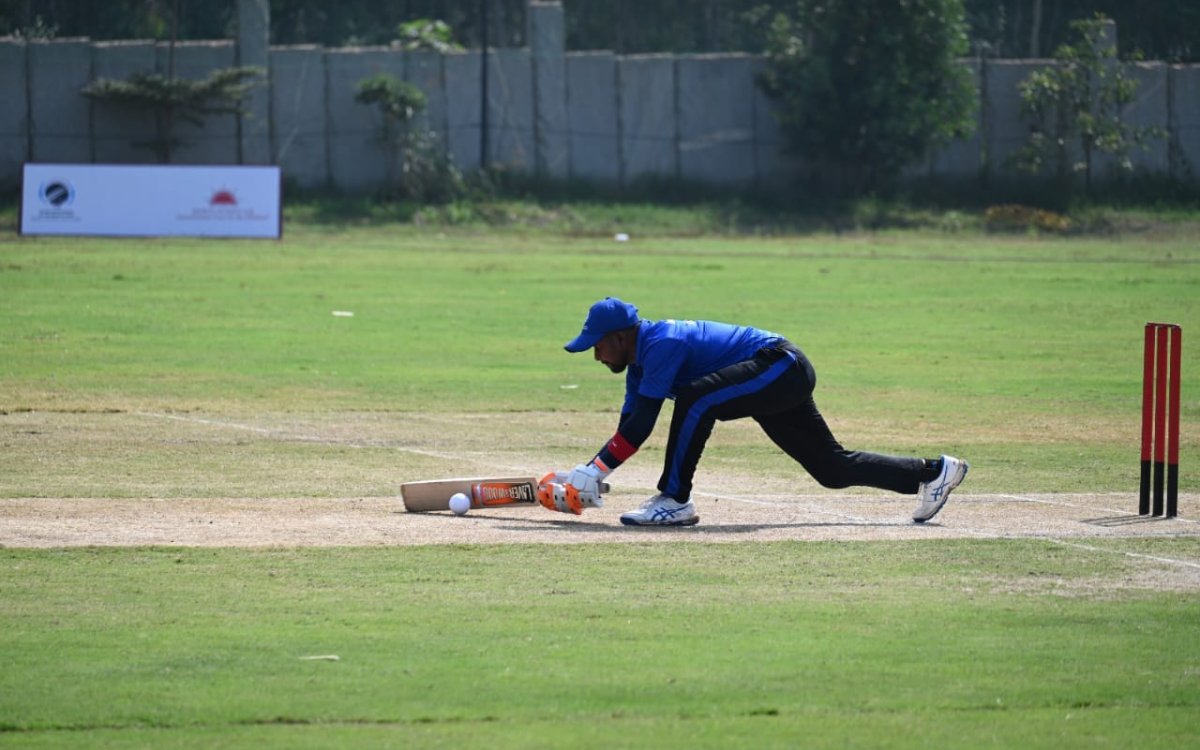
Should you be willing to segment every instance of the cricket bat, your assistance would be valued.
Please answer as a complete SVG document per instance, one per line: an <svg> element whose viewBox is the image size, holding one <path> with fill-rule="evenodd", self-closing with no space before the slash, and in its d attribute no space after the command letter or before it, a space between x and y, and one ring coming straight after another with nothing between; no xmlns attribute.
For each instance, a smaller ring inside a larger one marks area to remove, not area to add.
<svg viewBox="0 0 1200 750"><path fill-rule="evenodd" d="M539 507L537 496L539 478L531 476L512 476L491 478L459 478L408 482L401 485L402 500L408 512L448 511L450 497L456 493L466 494L471 500L471 509L479 509L497 507ZM609 486L602 482L600 489L602 494L608 492Z"/></svg>

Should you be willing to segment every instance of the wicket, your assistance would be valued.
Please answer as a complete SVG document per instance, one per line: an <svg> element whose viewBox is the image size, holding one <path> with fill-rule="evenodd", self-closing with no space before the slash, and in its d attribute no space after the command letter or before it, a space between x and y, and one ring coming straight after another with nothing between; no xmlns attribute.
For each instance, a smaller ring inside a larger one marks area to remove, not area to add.
<svg viewBox="0 0 1200 750"><path fill-rule="evenodd" d="M1139 515L1175 517L1177 513L1180 410L1181 327L1177 324L1147 323L1145 327L1141 453L1141 475L1139 505ZM1151 486L1153 482L1153 505L1151 505Z"/></svg>

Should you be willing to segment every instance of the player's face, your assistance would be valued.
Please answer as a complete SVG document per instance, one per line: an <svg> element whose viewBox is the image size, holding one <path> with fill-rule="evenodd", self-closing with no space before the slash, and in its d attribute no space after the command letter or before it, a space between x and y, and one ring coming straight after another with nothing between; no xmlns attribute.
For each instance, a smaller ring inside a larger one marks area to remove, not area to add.
<svg viewBox="0 0 1200 750"><path fill-rule="evenodd" d="M614 373L618 374L624 371L629 363L630 359L626 340L627 334L621 330L607 335L594 345L594 356L596 360L602 362Z"/></svg>

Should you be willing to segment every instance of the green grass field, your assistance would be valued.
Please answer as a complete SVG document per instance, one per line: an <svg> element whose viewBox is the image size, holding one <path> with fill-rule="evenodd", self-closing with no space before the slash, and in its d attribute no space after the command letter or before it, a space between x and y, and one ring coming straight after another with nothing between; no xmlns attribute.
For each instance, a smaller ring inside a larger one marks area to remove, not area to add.
<svg viewBox="0 0 1200 750"><path fill-rule="evenodd" d="M587 458L612 433L622 382L586 356L561 351L596 297L625 296L652 318L706 317L754 324L791 336L818 367L818 402L845 443L871 450L968 456L970 492L1129 492L1136 488L1142 324L1162 318L1185 326L1182 491L1197 493L1198 350L1189 337L1200 330L1200 244L1187 229L1088 239L906 232L764 238L637 236L630 243L542 230L296 226L282 242L0 238L0 544L7 505L19 499L84 503L124 497L156 504L218 499L394 497L399 482L453 472L459 436L401 429L428 416L502 424L490 450L531 453L565 466ZM1200 739L1200 539L1192 522L1182 532L1069 546L1036 539L735 543L245 547L0 547L0 747L1022 747L1192 746ZM705 462L717 471L772 474L794 470L751 431L717 431ZM262 438L281 425L302 425L331 438L326 442ZM196 419L247 427L220 440L197 438ZM653 446L633 461L655 462ZM796 471L800 491L816 486Z"/></svg>

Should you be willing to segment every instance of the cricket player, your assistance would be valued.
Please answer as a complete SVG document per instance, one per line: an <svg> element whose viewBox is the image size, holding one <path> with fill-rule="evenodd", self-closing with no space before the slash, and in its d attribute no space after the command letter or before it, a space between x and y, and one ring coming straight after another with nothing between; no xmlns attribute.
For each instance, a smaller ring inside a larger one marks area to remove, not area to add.
<svg viewBox="0 0 1200 750"><path fill-rule="evenodd" d="M755 328L708 321L639 319L637 306L609 296L592 305L580 334L564 346L569 353L594 349L594 358L615 373L626 373L626 390L617 431L592 460L564 474L585 507L600 505L599 482L635 454L652 432L666 397L675 401L658 493L637 509L623 514L620 521L625 525L688 526L700 521L691 495L694 472L715 422L749 417L757 421L770 439L800 464L818 483L829 488L868 486L919 497L912 519L920 524L933 518L967 474L968 463L952 456L927 459L846 450L833 435L811 397L817 380L812 366L800 349L781 335Z"/></svg>

